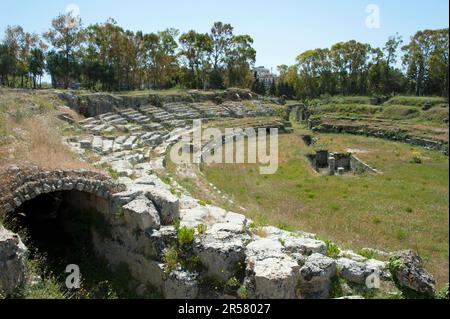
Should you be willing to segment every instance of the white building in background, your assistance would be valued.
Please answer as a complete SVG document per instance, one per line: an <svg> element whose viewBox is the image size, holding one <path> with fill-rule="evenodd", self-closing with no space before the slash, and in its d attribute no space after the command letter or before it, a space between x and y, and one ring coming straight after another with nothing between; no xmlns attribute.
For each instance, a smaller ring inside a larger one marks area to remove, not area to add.
<svg viewBox="0 0 450 319"><path fill-rule="evenodd" d="M277 80L277 76L274 74L268 69L263 66L258 66L260 67L255 67L253 70L255 76L260 82L264 83L264 85L268 87L268 86L272 85L272 84L275 79L275 81Z"/></svg>

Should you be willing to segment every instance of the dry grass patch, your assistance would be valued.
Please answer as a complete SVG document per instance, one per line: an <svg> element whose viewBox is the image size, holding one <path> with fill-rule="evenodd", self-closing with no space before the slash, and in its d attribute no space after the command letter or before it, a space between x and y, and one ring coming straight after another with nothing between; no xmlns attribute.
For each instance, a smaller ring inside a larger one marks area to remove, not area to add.
<svg viewBox="0 0 450 319"><path fill-rule="evenodd" d="M56 117L62 113L67 114L77 121L80 117L73 111L66 107L62 106L62 102L51 92L42 91L0 89L0 168L12 164L24 167L36 166L46 169L94 169L90 164L81 162L75 154L61 141L65 135L73 133L67 124Z"/></svg>

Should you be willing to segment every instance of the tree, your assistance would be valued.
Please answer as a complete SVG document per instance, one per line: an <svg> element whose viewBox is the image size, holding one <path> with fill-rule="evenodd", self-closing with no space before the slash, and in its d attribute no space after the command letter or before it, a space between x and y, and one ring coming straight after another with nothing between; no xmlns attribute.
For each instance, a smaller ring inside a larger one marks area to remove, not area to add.
<svg viewBox="0 0 450 319"><path fill-rule="evenodd" d="M388 93L392 93L395 85L393 81L393 76L392 74L395 67L393 67L397 61L397 56L398 50L400 46L403 42L402 37L397 34L389 38L384 47L383 50L386 57L385 64L386 82L387 80L385 92Z"/></svg>
<svg viewBox="0 0 450 319"><path fill-rule="evenodd" d="M79 17L75 17L70 13L65 14L61 14L52 20L52 29L45 33L44 36L54 48L60 51L64 57L64 63L62 66L64 74L63 76L64 80L64 88L69 88L70 80L75 74L75 70L71 68L74 64L73 61L76 57L76 52L80 45L83 39L83 34Z"/></svg>
<svg viewBox="0 0 450 319"><path fill-rule="evenodd" d="M61 52L57 52L53 50L52 50L47 54L46 65L46 69L50 75L52 83L52 87L56 88L58 84L58 80L64 78L65 66L65 57L63 53Z"/></svg>
<svg viewBox="0 0 450 319"><path fill-rule="evenodd" d="M448 57L449 45L449 37L448 28L437 30L425 30L417 32L410 40L409 44L402 48L405 54L403 58L403 62L407 70L406 75L409 82L410 91L416 95L435 94L439 94L444 96L448 96L449 75L448 71L449 65Z"/></svg>
<svg viewBox="0 0 450 319"><path fill-rule="evenodd" d="M207 77L211 66L209 60L212 49L212 42L210 36L207 34L201 34L192 30L183 34L182 34L179 40L182 48L180 54L184 57L185 63L185 67L189 70L189 74L187 78L187 82L191 88L201 88L206 89L207 85Z"/></svg>
<svg viewBox="0 0 450 319"><path fill-rule="evenodd" d="M10 84L9 79L9 75L11 75L14 73L15 63L15 58L13 53L9 47L5 44L0 44L0 84L3 85L9 86Z"/></svg>
<svg viewBox="0 0 450 319"><path fill-rule="evenodd" d="M215 22L211 30L211 48L212 70L210 78L211 87L216 88L223 88L224 81L223 70L225 67L227 57L227 53L230 51L233 40L233 27L229 24L224 24L221 22Z"/></svg>
<svg viewBox="0 0 450 319"><path fill-rule="evenodd" d="M275 96L276 94L276 84L275 79L273 79L269 89L269 93L271 96Z"/></svg>
<svg viewBox="0 0 450 319"><path fill-rule="evenodd" d="M232 44L227 56L227 65L226 86L229 87L234 86L244 88L249 88L253 80L253 76L250 68L253 66L256 59L256 50L252 47L253 39L248 35L240 35L233 38Z"/></svg>
<svg viewBox="0 0 450 319"><path fill-rule="evenodd" d="M33 84L33 88L37 89L37 86L41 87L41 79L44 73L45 67L45 58L43 50L39 48L35 48L31 50L31 51L28 59L29 69Z"/></svg>
<svg viewBox="0 0 450 319"><path fill-rule="evenodd" d="M151 86L159 89L171 86L173 83L173 79L176 75L178 69L178 65L176 57L176 50L178 45L175 39L180 31L173 29L166 29L165 31L144 35L143 43L144 51L143 59L148 73L149 83L152 82Z"/></svg>

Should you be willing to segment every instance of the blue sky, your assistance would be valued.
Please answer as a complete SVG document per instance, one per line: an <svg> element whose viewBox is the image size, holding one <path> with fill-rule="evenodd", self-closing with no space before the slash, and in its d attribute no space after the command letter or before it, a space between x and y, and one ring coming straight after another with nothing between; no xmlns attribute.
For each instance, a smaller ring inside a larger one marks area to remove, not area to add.
<svg viewBox="0 0 450 319"><path fill-rule="evenodd" d="M389 36L398 32L406 40L418 30L429 28L443 28L449 25L449 5L447 0L274 0L224 0L220 1L206 0L71 0L49 0L45 1L25 0L2 0L0 6L0 35L8 25L22 25L26 31L43 32L49 28L51 19L66 8L70 4L76 4L79 8L84 25L103 21L112 16L122 27L136 31L152 32L172 27L185 31L192 29L207 33L215 20L230 23L235 27L235 33L250 34L254 39L254 46L258 52L256 64L274 68L280 64L293 64L297 55L306 50L321 47L328 47L337 42L353 39L376 46L382 46ZM365 8L370 4L376 4L380 10L380 27L375 29L367 28L365 23L368 15Z"/></svg>

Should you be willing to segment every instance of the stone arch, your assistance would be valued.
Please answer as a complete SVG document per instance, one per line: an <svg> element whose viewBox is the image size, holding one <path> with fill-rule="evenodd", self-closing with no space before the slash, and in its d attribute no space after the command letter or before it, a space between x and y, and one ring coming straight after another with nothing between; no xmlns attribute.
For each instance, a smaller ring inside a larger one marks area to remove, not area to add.
<svg viewBox="0 0 450 319"><path fill-rule="evenodd" d="M102 174L96 172L85 170L41 170L37 168L24 170L12 166L7 169L6 173L1 174L1 180L3 185L0 185L0 214L4 215L12 213L24 203L33 199L40 195L68 191L75 191L89 195L93 198L103 199L106 203L113 194L125 190L125 186L119 184L110 178Z"/></svg>
<svg viewBox="0 0 450 319"><path fill-rule="evenodd" d="M55 247L69 236L66 230L73 225L68 217L67 213L72 210L78 217L78 212L95 211L97 220L103 224L99 227L109 227L102 222L110 222L105 218L112 209L111 198L115 193L125 190L125 186L98 172L83 170L42 170L38 168L21 169L15 166L11 166L4 171L0 172L0 217L14 232L23 227L33 243L33 247L46 252L55 243ZM19 236L4 228L0 222L0 248L8 250L0 255L0 267L4 268L0 277L0 291L8 295L13 293L25 282L26 274L25 260L28 256L29 249L24 245ZM7 255L8 261L4 262Z"/></svg>

